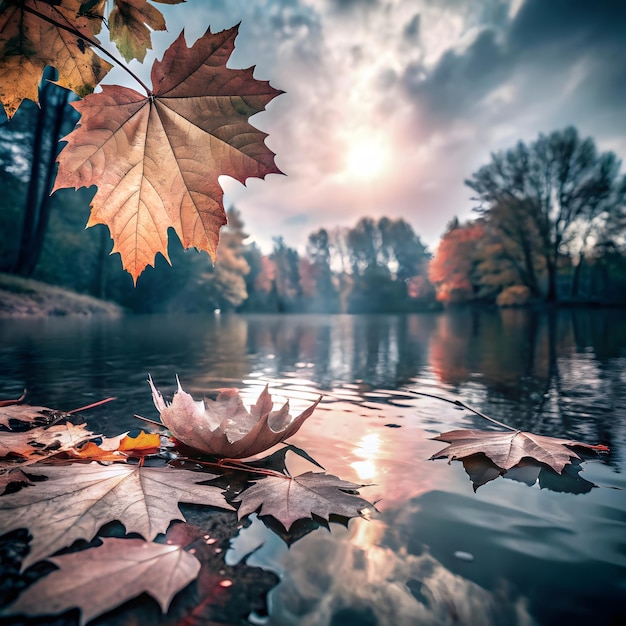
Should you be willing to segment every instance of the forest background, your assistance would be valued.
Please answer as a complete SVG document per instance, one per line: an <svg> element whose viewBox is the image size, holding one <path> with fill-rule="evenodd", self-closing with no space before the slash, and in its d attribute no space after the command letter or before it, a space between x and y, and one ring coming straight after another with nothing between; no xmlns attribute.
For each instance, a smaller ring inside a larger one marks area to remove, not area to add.
<svg viewBox="0 0 626 626"><path fill-rule="evenodd" d="M264 253L246 230L242 215L232 206L228 212L228 225L222 229L215 265L207 254L184 250L170 231L170 266L162 257L140 277L136 288L122 266L118 255L109 255L112 245L107 228L100 225L84 231L93 190L61 190L50 196L61 139L73 128L79 118L70 103L74 95L48 81L52 70L47 70L40 91L40 107L25 102L11 122L0 122L0 272L27 277L111 301L137 313L230 311L267 312L382 313L428 310L452 304L494 304L505 306L549 303L626 304L626 175L620 174L621 162L613 152L598 152L593 139L581 137L572 126L491 155L491 160L464 181L476 205L474 218L462 223L455 218L448 225L437 246L431 251L421 240L418 227L401 218L363 216L353 227L322 227L309 234L305 251L293 248L276 232L272 252ZM384 206L376 214L385 215Z"/></svg>

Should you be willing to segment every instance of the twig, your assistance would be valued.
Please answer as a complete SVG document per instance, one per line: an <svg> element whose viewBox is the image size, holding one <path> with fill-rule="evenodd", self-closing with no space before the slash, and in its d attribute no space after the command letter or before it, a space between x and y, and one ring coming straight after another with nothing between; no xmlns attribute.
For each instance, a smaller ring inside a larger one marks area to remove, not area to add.
<svg viewBox="0 0 626 626"><path fill-rule="evenodd" d="M486 415L460 400L451 400L436 395L423 392L419 392L408 389L403 389L403 391L416 395L434 398L460 407L470 411L479 416L493 423L494 424L512 431L519 431L519 429L510 426Z"/></svg>
<svg viewBox="0 0 626 626"><path fill-rule="evenodd" d="M179 457L176 461L186 461L198 464L204 466L216 467L222 469L228 469L270 476L280 477L286 479L292 478L291 477L273 470L258 468L254 468L234 459L221 459L217 462L204 461L187 457Z"/></svg>
<svg viewBox="0 0 626 626"><path fill-rule="evenodd" d="M26 390L24 390L21 396L18 398L14 400L4 400L0 401L0 407L3 407L15 405L20 403L25 399L26 395Z"/></svg>
<svg viewBox="0 0 626 626"><path fill-rule="evenodd" d="M134 417L141 420L156 426L166 429L167 427L163 424L159 422L144 417L134 413Z"/></svg>
<svg viewBox="0 0 626 626"><path fill-rule="evenodd" d="M72 414L87 410L104 404L117 399L116 397L110 397L91 404L77 408L67 412L67 414Z"/></svg>
<svg viewBox="0 0 626 626"><path fill-rule="evenodd" d="M73 26L63 24L27 5L22 4L21 9L32 14L53 25L77 36L97 49L112 60L116 65L124 70L144 88L148 96L152 96L152 90L133 72L123 63L96 41L92 39Z"/></svg>

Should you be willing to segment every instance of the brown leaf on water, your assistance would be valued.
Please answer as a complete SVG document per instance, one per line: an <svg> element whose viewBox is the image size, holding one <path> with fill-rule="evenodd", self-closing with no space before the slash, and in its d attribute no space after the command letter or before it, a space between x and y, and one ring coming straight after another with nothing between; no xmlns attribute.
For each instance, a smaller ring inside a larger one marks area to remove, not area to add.
<svg viewBox="0 0 626 626"><path fill-rule="evenodd" d="M56 2L41 0L15 0L0 3L0 100L8 117L12 117L25 98L38 103L38 90L44 68L48 65L56 68L59 74L57 84L73 91L81 97L91 92L112 66L95 53L80 35L65 29L60 25L70 26L85 37L93 40L101 22L79 15L82 0L60 0ZM43 18L32 12L38 12Z"/></svg>
<svg viewBox="0 0 626 626"><path fill-rule="evenodd" d="M195 449L208 454L235 459L251 457L266 450L295 434L307 418L311 416L321 398L294 419L290 414L288 401L279 410L273 411L273 402L267 387L263 390L254 406L248 411L245 407L237 389L227 389L221 390L216 400L194 401L191 395L185 392L179 383L171 404L166 403L150 378L153 401L160 414L163 423L179 441Z"/></svg>
<svg viewBox="0 0 626 626"><path fill-rule="evenodd" d="M98 436L87 430L85 424L77 425L67 423L46 427L38 427L22 432L0 431L0 457L15 456L28 457L34 454L42 455L52 450L57 451L69 449Z"/></svg>
<svg viewBox="0 0 626 626"><path fill-rule="evenodd" d="M81 551L49 558L59 569L42 578L29 588L4 612L10 615L24 615L33 616L60 613L75 607L80 609L80 625L84 624L102 614L145 592L156 599L165 614L174 596L196 578L200 569L200 562L191 554L179 546L147 542L140 539L103 538L102 545Z"/></svg>
<svg viewBox="0 0 626 626"><path fill-rule="evenodd" d="M72 105L81 113L81 119L75 130L66 137L67 144L59 156L59 170L54 188L98 186L88 225L104 224L109 227L114 243L113 252L119 252L125 269L136 279L147 265L154 265L156 254L161 253L167 260L167 230L173 228L185 248L195 247L215 257L220 227L226 223L222 190L218 181L219 176L227 175L243 183L250 177L264 178L269 173L281 173L274 162L274 155L263 142L267 135L248 123L249 117L263 110L272 99L281 93L267 83L253 79L253 69L230 69L225 66L233 50L237 27L214 34L209 31L188 48L182 33L152 69L153 90L148 96L121 86L104 86L101 93L92 94Z"/></svg>
<svg viewBox="0 0 626 626"><path fill-rule="evenodd" d="M166 531L171 520L185 520L178 506L179 502L201 504L230 509L219 488L197 484L215 477L211 474L179 470L166 467L143 467L119 464L104 466L94 462L88 465L76 464L60 466L30 467L28 473L37 476L46 476L48 480L18 492L0 497L0 535L18 528L27 528L33 537L30 552L23 562L23 569L79 539L91 540L103 525L114 520L120 521L129 533L135 532L149 540Z"/></svg>
<svg viewBox="0 0 626 626"><path fill-rule="evenodd" d="M255 482L252 486L244 490L235 500L242 503L238 511L239 518L259 510L259 515L271 515L283 524L288 532L294 522L300 519L310 519L313 514L326 520L332 515L349 518L361 515L365 510L374 511L375 507L354 492L364 486L342 480L335 476L323 473L308 472L294 477L267 477Z"/></svg>
<svg viewBox="0 0 626 626"><path fill-rule="evenodd" d="M582 459L572 448L578 448L598 452L607 452L608 448L603 445L592 445L573 440L554 438L521 431L500 432L473 430L454 430L442 434L432 439L446 442L450 445L433 455L431 459L446 457L450 460L467 458L472 455L481 453L488 457L495 465L504 470L508 470L520 463L522 459L529 458L552 468L557 474L561 474L565 466L571 463L572 459L578 460Z"/></svg>
<svg viewBox="0 0 626 626"><path fill-rule="evenodd" d="M3 401L0 405L0 425L10 429L12 420L32 424L47 423L64 414L46 407L40 406L33 406L25 404L19 404L20 399L13 401Z"/></svg>
<svg viewBox="0 0 626 626"><path fill-rule="evenodd" d="M30 478L18 467L13 468L0 468L0 495L4 493L7 487L11 484L15 483L23 485L31 485L33 484Z"/></svg>

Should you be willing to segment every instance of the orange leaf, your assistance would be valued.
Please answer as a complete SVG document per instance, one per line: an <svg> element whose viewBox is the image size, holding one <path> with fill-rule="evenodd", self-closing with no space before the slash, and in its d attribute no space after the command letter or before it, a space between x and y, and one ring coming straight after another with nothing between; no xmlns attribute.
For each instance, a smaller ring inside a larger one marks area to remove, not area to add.
<svg viewBox="0 0 626 626"><path fill-rule="evenodd" d="M99 20L79 15L81 0L62 0L57 3L46 2L42 0L16 0L3 3L0 13L0 100L8 117L12 117L25 98L38 103L38 88L46 65L56 67L59 73L57 84L83 96L91 92L112 66L97 55L77 33L81 33L87 38L95 41L95 33L100 25ZM71 32L59 25L64 25L77 32Z"/></svg>
<svg viewBox="0 0 626 626"><path fill-rule="evenodd" d="M136 451L158 450L161 444L160 435L155 433L146 433L142 430L137 437L133 437L127 436L123 438L119 445L118 450L123 452Z"/></svg>
<svg viewBox="0 0 626 626"><path fill-rule="evenodd" d="M59 171L54 189L96 185L98 190L92 202L92 211L88 226L101 223L109 226L114 242L113 252L120 252L125 269L136 279L147 265L154 265L155 255L160 252L167 260L167 229L172 226L185 248L195 247L215 257L220 227L226 222L219 176L228 175L243 183L249 177L263 178L270 173L281 173L274 162L274 155L263 142L267 135L248 124L248 117L263 110L280 93L266 82L253 79L253 68L235 70L226 68L237 33L237 27L214 34L208 31L191 48L187 47L182 33L152 69L153 93L146 96L126 87L104 86L102 91L72 105L82 114L80 125L64 139L68 142L59 157Z"/></svg>
<svg viewBox="0 0 626 626"><path fill-rule="evenodd" d="M87 460L108 461L126 461L126 457L118 452L104 449L92 442L88 442L79 449L74 449L68 452L72 458Z"/></svg>

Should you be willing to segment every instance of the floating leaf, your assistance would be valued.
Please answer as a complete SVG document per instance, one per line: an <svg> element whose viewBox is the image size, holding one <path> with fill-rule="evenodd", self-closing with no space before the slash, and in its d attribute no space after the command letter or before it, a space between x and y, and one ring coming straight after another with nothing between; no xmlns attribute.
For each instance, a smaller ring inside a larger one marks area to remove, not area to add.
<svg viewBox="0 0 626 626"><path fill-rule="evenodd" d="M573 440L561 439L520 431L499 432L474 430L455 430L438 435L434 440L448 442L450 445L433 455L431 459L446 457L450 460L463 459L472 455L481 453L491 459L495 465L504 470L508 470L516 465L524 458L531 458L550 467L560 475L571 459L582 459L572 448L580 448L593 451L609 451L605 445L592 445Z"/></svg>
<svg viewBox="0 0 626 626"><path fill-rule="evenodd" d="M349 518L361 515L364 510L375 510L374 506L353 492L364 486L342 480L330 474L307 472L296 477L268 477L257 481L238 496L235 501L242 502L237 514L241 518L260 509L259 515L271 515L282 523L288 532L294 522L300 519L311 518L313 514L326 520L332 515Z"/></svg>
<svg viewBox="0 0 626 626"><path fill-rule="evenodd" d="M33 537L31 551L24 561L23 568L80 539L91 540L103 524L119 519L128 532L135 532L148 539L153 539L158 533L164 533L172 520L185 520L178 506L179 502L202 504L230 509L219 489L196 483L212 479L214 475L162 467L142 467L127 465L102 466L96 463L85 465L79 464L28 468L31 475L48 477L47 481L17 492L0 497L0 534L19 528L28 528Z"/></svg>
<svg viewBox="0 0 626 626"><path fill-rule="evenodd" d="M183 443L204 453L235 459L250 457L266 450L296 433L305 421L313 412L320 400L317 401L297 417L293 419L289 412L288 401L278 411L272 411L273 402L267 386L261 393L257 401L249 412L245 407L237 389L222 390L215 401L208 399L196 402L191 395L184 391L179 383L171 404L166 403L150 377L149 381L155 406L160 413L162 421L175 437Z"/></svg>
<svg viewBox="0 0 626 626"><path fill-rule="evenodd" d="M4 613L11 615L21 614L31 616L61 613L72 608L79 608L81 612L80 621L81 625L139 595L145 591L156 599L162 611L166 613L174 595L196 578L200 569L200 563L194 556L179 546L146 542L140 539L103 538L102 545L82 551L49 558L59 569L39 580L25 591Z"/></svg>

